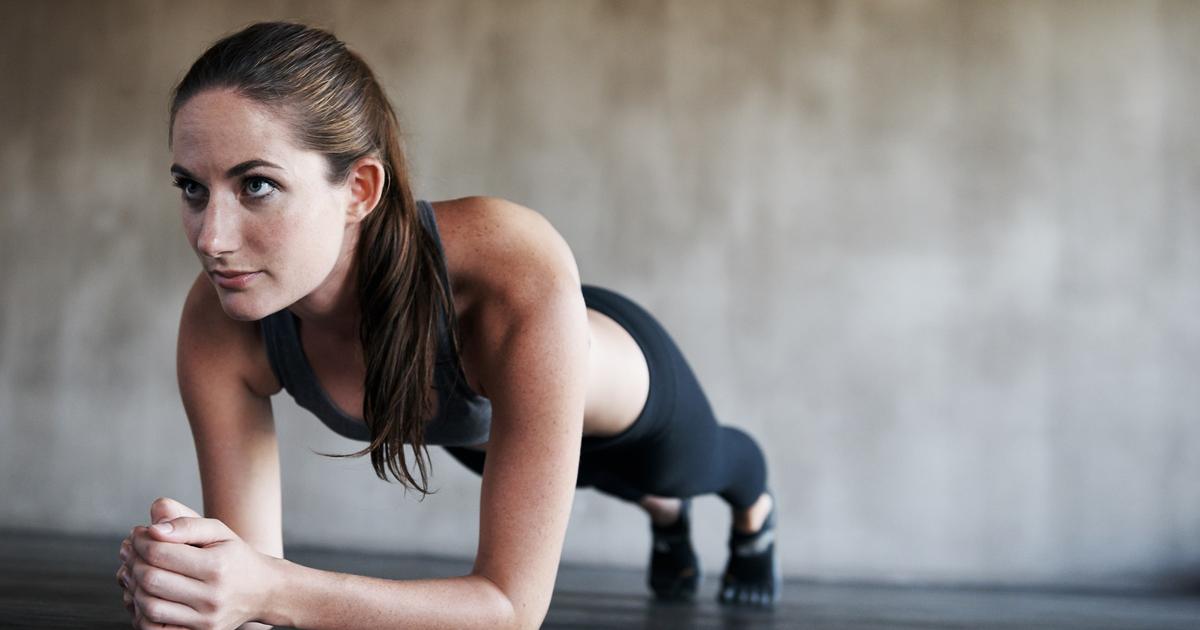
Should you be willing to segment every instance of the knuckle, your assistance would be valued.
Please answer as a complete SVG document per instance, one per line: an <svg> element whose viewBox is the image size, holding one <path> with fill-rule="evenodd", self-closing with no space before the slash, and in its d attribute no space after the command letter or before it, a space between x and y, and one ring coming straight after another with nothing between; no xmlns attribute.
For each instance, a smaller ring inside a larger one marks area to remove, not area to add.
<svg viewBox="0 0 1200 630"><path fill-rule="evenodd" d="M145 547L143 556L146 561L152 564L160 564L163 559L163 550L160 543L150 542Z"/></svg>
<svg viewBox="0 0 1200 630"><path fill-rule="evenodd" d="M208 614L215 613L218 608L216 599L209 595L205 595L196 599L196 607L198 611L204 614Z"/></svg>
<svg viewBox="0 0 1200 630"><path fill-rule="evenodd" d="M152 622L161 623L164 619L164 611L160 602L158 601L149 601L143 607L143 617L147 620Z"/></svg>
<svg viewBox="0 0 1200 630"><path fill-rule="evenodd" d="M153 594L160 591L163 584L164 573L160 570L151 568L144 571L141 579L139 582L146 591Z"/></svg>
<svg viewBox="0 0 1200 630"><path fill-rule="evenodd" d="M211 566L211 570L213 573L213 581L218 584L223 583L225 578L228 574L229 568L229 563L227 559L219 555L213 562Z"/></svg>

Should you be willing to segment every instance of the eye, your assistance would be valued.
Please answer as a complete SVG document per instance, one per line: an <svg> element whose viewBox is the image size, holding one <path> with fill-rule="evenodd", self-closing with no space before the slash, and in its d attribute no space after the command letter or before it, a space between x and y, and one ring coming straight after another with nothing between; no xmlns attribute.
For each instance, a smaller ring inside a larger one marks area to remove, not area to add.
<svg viewBox="0 0 1200 630"><path fill-rule="evenodd" d="M272 181L266 178L259 176L250 176L245 181L244 188L251 197L258 198L264 198L269 196L279 189L277 185Z"/></svg>
<svg viewBox="0 0 1200 630"><path fill-rule="evenodd" d="M187 178L177 177L173 180L172 185L178 188L182 191L182 197L189 202L197 202L204 198L204 189L196 182Z"/></svg>

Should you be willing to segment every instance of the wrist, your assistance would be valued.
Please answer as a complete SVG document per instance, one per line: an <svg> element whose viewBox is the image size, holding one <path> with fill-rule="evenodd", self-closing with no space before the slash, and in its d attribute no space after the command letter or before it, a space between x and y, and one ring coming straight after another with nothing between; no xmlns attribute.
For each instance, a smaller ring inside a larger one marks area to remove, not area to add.
<svg viewBox="0 0 1200 630"><path fill-rule="evenodd" d="M274 626L293 626L292 617L288 603L288 586L295 564L285 559L264 554L267 568L262 601L259 607L258 616L253 620Z"/></svg>

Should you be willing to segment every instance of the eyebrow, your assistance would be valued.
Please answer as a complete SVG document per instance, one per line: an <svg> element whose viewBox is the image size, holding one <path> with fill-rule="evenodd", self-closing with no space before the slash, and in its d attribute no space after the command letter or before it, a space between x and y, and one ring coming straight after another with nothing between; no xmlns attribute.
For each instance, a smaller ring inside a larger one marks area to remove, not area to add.
<svg viewBox="0 0 1200 630"><path fill-rule="evenodd" d="M238 164L230 168L225 174L225 178L232 178L242 174L256 167L265 167L274 168L280 170L285 170L283 167L268 161L260 159L251 159ZM199 178L190 173L188 170L177 164L173 164L170 168L171 173L176 173L192 179L199 180Z"/></svg>

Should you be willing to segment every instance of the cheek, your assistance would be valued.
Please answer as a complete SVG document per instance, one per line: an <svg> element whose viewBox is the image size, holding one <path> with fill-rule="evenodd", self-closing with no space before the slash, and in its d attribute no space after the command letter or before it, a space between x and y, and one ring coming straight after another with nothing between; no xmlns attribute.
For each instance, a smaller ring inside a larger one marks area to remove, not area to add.
<svg viewBox="0 0 1200 630"><path fill-rule="evenodd" d="M331 219L328 213L314 213L295 214L292 220L276 222L263 231L274 240L274 246L267 249L275 252L273 263L276 267L275 272L301 284L305 290L311 290L326 278L336 263L342 245L343 227L341 223Z"/></svg>
<svg viewBox="0 0 1200 630"><path fill-rule="evenodd" d="M181 211L183 229L188 242L193 248L195 247L196 239L201 226L200 215L185 209Z"/></svg>

